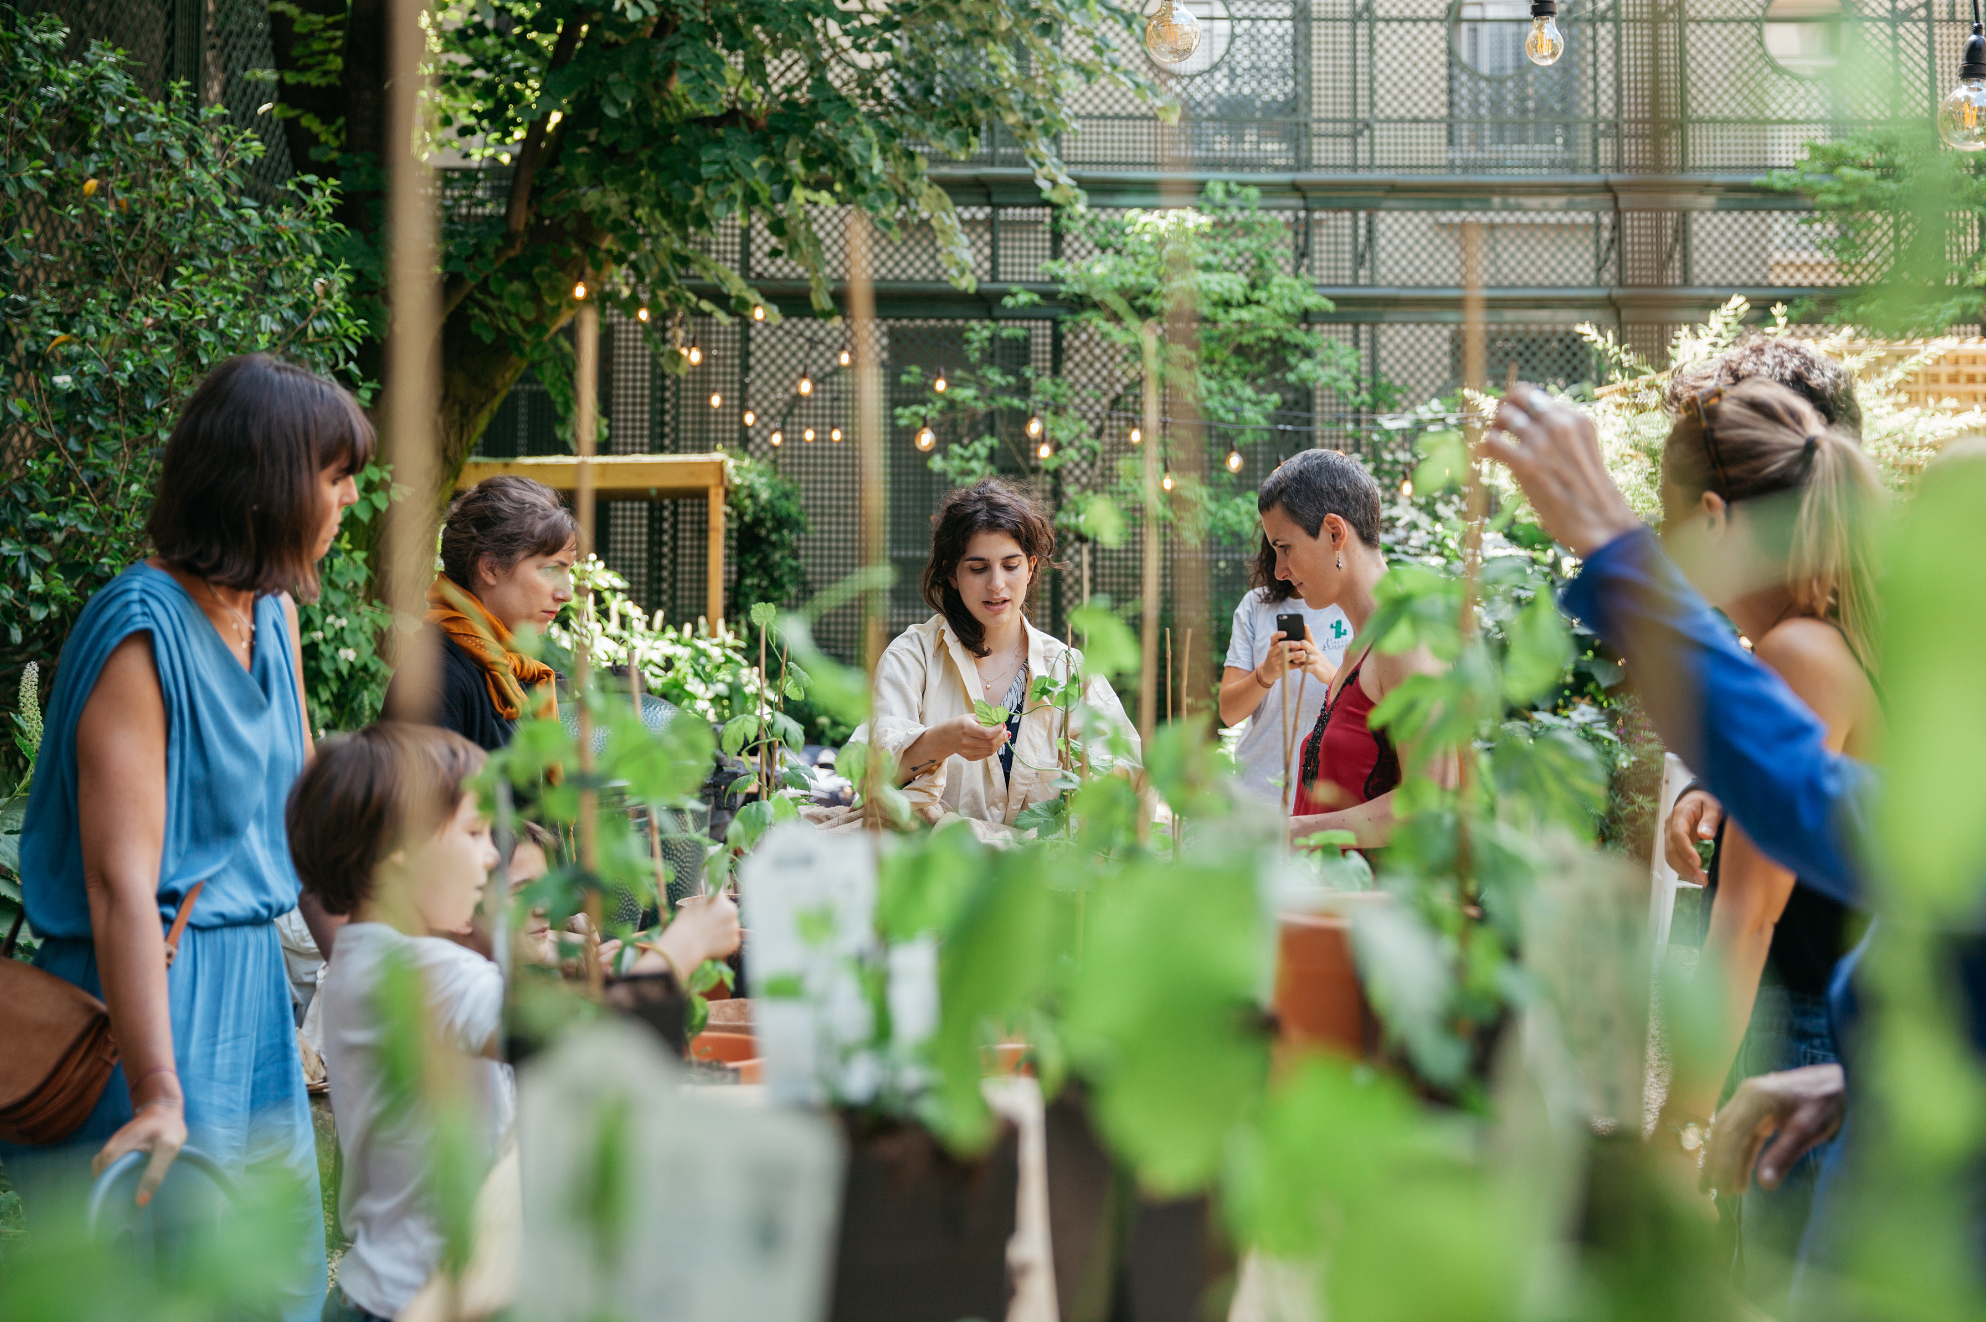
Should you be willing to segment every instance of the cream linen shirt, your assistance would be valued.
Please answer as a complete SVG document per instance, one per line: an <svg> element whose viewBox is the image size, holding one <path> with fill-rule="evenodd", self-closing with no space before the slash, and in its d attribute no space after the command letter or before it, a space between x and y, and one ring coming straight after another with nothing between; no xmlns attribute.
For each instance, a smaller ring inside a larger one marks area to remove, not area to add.
<svg viewBox="0 0 1986 1322"><path fill-rule="evenodd" d="M1061 711L1030 696L1016 737L1011 781L1003 774L998 753L976 762L954 755L902 787L917 812L932 823L953 814L979 822L1010 826L1024 807L1055 796L1056 741L1063 734ZM928 728L973 712L973 700L982 690L973 659L941 614L903 632L887 648L877 668L874 697L876 744L897 757ZM1081 663L1081 653L1025 622L1030 682L1043 676L1060 678ZM1086 702L1128 738L1134 760L1142 759L1138 739L1115 691L1105 679L1093 676L1085 692ZM869 743L871 727L866 723L853 734L851 742Z"/></svg>

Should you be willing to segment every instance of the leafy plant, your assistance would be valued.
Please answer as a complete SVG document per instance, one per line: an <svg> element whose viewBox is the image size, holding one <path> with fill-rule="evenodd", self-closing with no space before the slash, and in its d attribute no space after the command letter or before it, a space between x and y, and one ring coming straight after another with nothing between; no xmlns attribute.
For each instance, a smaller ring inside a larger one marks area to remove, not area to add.
<svg viewBox="0 0 1986 1322"><path fill-rule="evenodd" d="M798 604L808 590L806 568L795 548L811 528L798 483L780 474L774 466L737 452L726 453L730 486L726 501L727 525L727 555L738 571L730 596L729 617L743 618L747 604L765 602L786 609Z"/></svg>
<svg viewBox="0 0 1986 1322"><path fill-rule="evenodd" d="M1159 373L1168 390L1193 382L1202 415L1223 424L1205 432L1206 455L1194 468L1177 452L1168 461L1183 477L1168 515L1225 543L1251 543L1256 535L1254 481L1229 472L1221 458L1240 444L1269 437L1273 414L1323 387L1353 409L1381 402L1362 387L1352 347L1309 323L1309 316L1332 307L1307 278L1288 269L1288 227L1261 211L1258 190L1216 182L1208 185L1199 208L1106 215L1077 209L1064 222L1088 256L1044 262L1040 275L1056 284L1065 337L1078 336L1098 354L1102 385L1084 385L1025 361L1028 329L994 322L967 328L965 368L947 375L946 390L895 410L898 426L931 428L947 443L929 459L932 469L958 485L998 473L1024 473L1054 505L1058 526L1078 538L1113 545L1123 538L1124 511L1141 506L1142 476L1129 433L1138 423L1143 375L1142 327L1167 324L1169 288L1191 301L1197 319L1193 344L1166 346ZM1004 304L1019 310L1041 302L1037 294L1016 290ZM1211 474L1201 486L1183 481L1188 471ZM903 383L923 384L923 370L909 368Z"/></svg>
<svg viewBox="0 0 1986 1322"><path fill-rule="evenodd" d="M378 718L392 671L378 648L391 622L391 609L373 598L368 553L358 532L382 515L389 501L390 484L386 470L375 463L357 475L358 501L348 510L331 550L319 567L320 591L316 602L299 602L299 623L302 634L306 700L311 727L319 735L358 728Z"/></svg>
<svg viewBox="0 0 1986 1322"><path fill-rule="evenodd" d="M0 194L0 357L8 365L0 445L0 674L12 677L29 660L53 662L74 618L98 588L142 556L156 454L184 401L210 368L238 352L270 352L351 381L362 328L354 315L331 191L307 180L271 200L257 200L243 170L263 149L255 135L230 127L223 108L198 109L187 95L160 102L144 96L125 57L100 44L79 60L64 59L65 32L55 18L0 11L0 168L10 183ZM336 663L337 643L326 637L331 656L306 657L312 675L365 685L370 679ZM312 718L363 706L347 689L334 686ZM325 577L342 588L363 575L333 559Z"/></svg>

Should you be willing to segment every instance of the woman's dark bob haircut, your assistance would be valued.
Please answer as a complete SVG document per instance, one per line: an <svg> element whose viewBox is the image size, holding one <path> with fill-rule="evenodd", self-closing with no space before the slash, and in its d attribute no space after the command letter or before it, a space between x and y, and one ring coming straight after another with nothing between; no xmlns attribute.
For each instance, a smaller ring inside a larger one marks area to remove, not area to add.
<svg viewBox="0 0 1986 1322"><path fill-rule="evenodd" d="M163 451L157 490L147 529L159 556L173 565L227 587L263 594L289 591L306 601L317 597L317 540L328 516L318 479L326 468L354 474L371 460L375 445L374 430L349 391L301 367L264 354L231 358L214 369L191 395Z"/></svg>
<svg viewBox="0 0 1986 1322"><path fill-rule="evenodd" d="M1024 610L1044 567L1053 563L1055 536L1051 522L1037 501L1024 490L998 479L987 479L949 493L933 518L932 549L922 579L922 596L931 607L943 614L959 641L976 656L987 656L982 627L968 609L952 581L973 537L985 531L1004 532L1013 538L1031 563L1028 590L1021 604Z"/></svg>
<svg viewBox="0 0 1986 1322"><path fill-rule="evenodd" d="M486 560L493 576L500 577L524 559L534 555L555 556L575 540L578 524L552 488L523 476L501 475L487 478L456 498L447 512L439 544L444 574L460 587L474 594L481 589L478 572Z"/></svg>
<svg viewBox="0 0 1986 1322"><path fill-rule="evenodd" d="M1265 514L1278 507L1310 537L1317 538L1327 515L1337 514L1368 547L1379 546L1382 497L1376 481L1358 460L1335 450L1311 449L1292 455L1267 476L1258 491L1258 513ZM1268 573L1273 582L1273 559Z"/></svg>

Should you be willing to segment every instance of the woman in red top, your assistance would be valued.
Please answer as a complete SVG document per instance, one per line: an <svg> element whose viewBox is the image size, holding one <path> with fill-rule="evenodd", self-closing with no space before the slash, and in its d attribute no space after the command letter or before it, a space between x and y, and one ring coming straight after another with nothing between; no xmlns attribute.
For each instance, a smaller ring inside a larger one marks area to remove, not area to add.
<svg viewBox="0 0 1986 1322"><path fill-rule="evenodd" d="M1377 483L1358 461L1339 452L1317 449L1298 453L1275 470L1259 489L1258 506L1264 532L1276 556L1276 576L1288 581L1313 610L1338 605L1358 634L1374 611L1374 587L1389 568L1379 544L1381 496ZM1371 709L1412 673L1438 673L1440 667L1424 649L1385 655L1356 640L1332 683L1318 721L1303 743L1289 833L1292 841L1324 830L1350 830L1360 848L1382 847L1391 835L1393 795L1402 778L1401 758L1384 732L1370 728Z"/></svg>

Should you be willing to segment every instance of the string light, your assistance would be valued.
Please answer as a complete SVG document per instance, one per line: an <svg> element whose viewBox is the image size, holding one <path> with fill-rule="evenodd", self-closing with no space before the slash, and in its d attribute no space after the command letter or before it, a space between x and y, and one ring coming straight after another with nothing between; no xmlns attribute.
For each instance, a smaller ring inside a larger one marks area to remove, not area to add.
<svg viewBox="0 0 1986 1322"><path fill-rule="evenodd" d="M803 430L803 441L810 444L814 442L816 435L816 431L810 427Z"/></svg>
<svg viewBox="0 0 1986 1322"><path fill-rule="evenodd" d="M575 284L572 296L575 301L583 301L587 296L587 286L583 282Z"/></svg>
<svg viewBox="0 0 1986 1322"><path fill-rule="evenodd" d="M1039 437L1043 429L1042 419L1036 415L1030 417L1026 425L1026 429L1028 437Z"/></svg>
<svg viewBox="0 0 1986 1322"><path fill-rule="evenodd" d="M755 305L752 314L754 321L764 321L765 317L765 308L761 305Z"/></svg>
<svg viewBox="0 0 1986 1322"><path fill-rule="evenodd" d="M688 361L693 365L699 364L702 360L702 352L696 341L693 340L687 352Z"/></svg>
<svg viewBox="0 0 1986 1322"><path fill-rule="evenodd" d="M797 393L804 397L812 394L813 384L810 375L803 374L796 385Z"/></svg>
<svg viewBox="0 0 1986 1322"><path fill-rule="evenodd" d="M1226 468L1231 473L1238 473L1243 465L1243 458L1238 449L1231 449L1226 458Z"/></svg>
<svg viewBox="0 0 1986 1322"><path fill-rule="evenodd" d="M1937 118L1938 131L1946 144L1957 150L1971 152L1986 148L1986 27L1982 27L1979 0L1973 0L1971 33L1964 46L1958 84L1941 102Z"/></svg>
<svg viewBox="0 0 1986 1322"><path fill-rule="evenodd" d="M933 388L935 392L942 393L946 391L948 384L946 378L941 371L934 382Z"/></svg>
<svg viewBox="0 0 1986 1322"><path fill-rule="evenodd" d="M710 397L710 406L714 409L720 408L722 404L722 397L720 393L713 392Z"/></svg>
<svg viewBox="0 0 1986 1322"><path fill-rule="evenodd" d="M1134 426L1129 433L1129 441L1131 445L1136 446L1140 444L1142 439L1142 429Z"/></svg>
<svg viewBox="0 0 1986 1322"><path fill-rule="evenodd" d="M1053 445L1044 438L1038 446L1036 451L1038 459L1044 460L1050 457L1053 453Z"/></svg>
<svg viewBox="0 0 1986 1322"><path fill-rule="evenodd" d="M742 425L748 428L755 426L756 420L755 412L748 408L743 412L742 419Z"/></svg>
<svg viewBox="0 0 1986 1322"><path fill-rule="evenodd" d="M638 308L636 315L639 321L645 323L649 321L651 316L650 311L647 306L643 305Z"/></svg>
<svg viewBox="0 0 1986 1322"><path fill-rule="evenodd" d="M1147 22L1144 37L1145 45L1152 58L1162 64L1173 65L1183 63L1195 53L1200 43L1201 31L1199 21L1191 12L1177 7L1174 0L1162 0L1159 10Z"/></svg>
<svg viewBox="0 0 1986 1322"><path fill-rule="evenodd" d="M1168 467L1162 478L1161 486L1164 491L1169 492L1173 490L1174 486L1174 481Z"/></svg>
<svg viewBox="0 0 1986 1322"><path fill-rule="evenodd" d="M780 447L783 443L783 433L776 429L769 437L770 445L775 448Z"/></svg>
<svg viewBox="0 0 1986 1322"><path fill-rule="evenodd" d="M842 442L843 436L842 431L839 427L830 429L830 441L836 443Z"/></svg>
<svg viewBox="0 0 1986 1322"><path fill-rule="evenodd" d="M1403 498L1411 498L1413 494L1413 485L1410 477L1403 480L1400 486L1400 493Z"/></svg>
<svg viewBox="0 0 1986 1322"><path fill-rule="evenodd" d="M844 348L839 352L839 365L845 367L850 365L851 361L851 354L849 350Z"/></svg>
<svg viewBox="0 0 1986 1322"><path fill-rule="evenodd" d="M916 434L915 443L918 450L927 452L933 448L936 439L934 431L928 426L924 426Z"/></svg>

